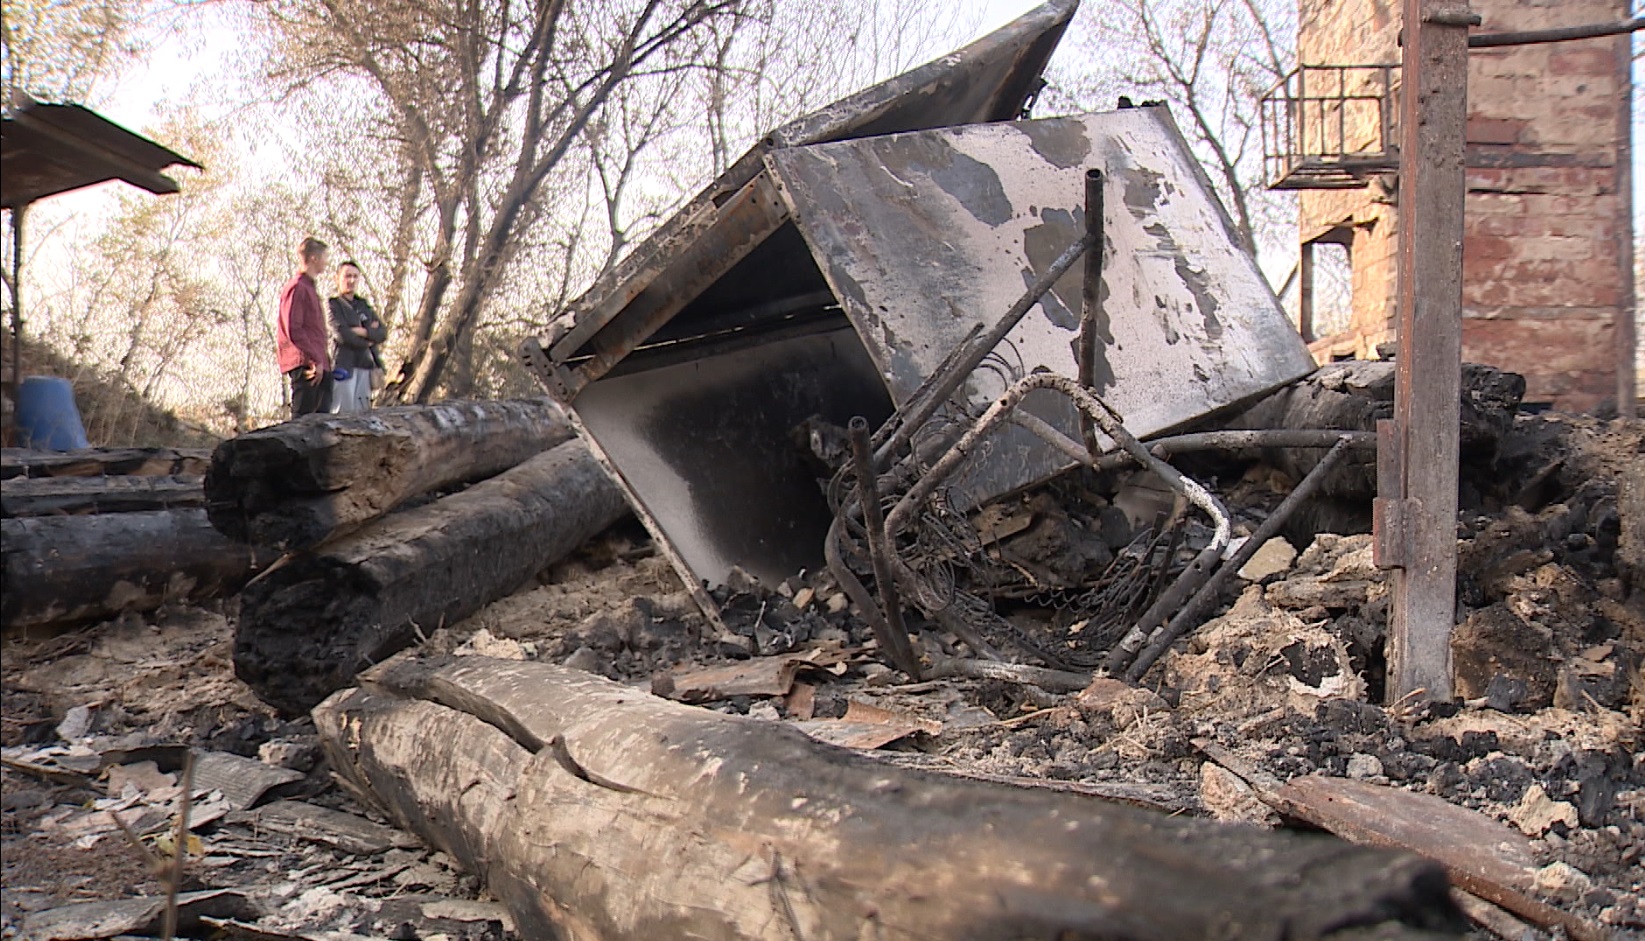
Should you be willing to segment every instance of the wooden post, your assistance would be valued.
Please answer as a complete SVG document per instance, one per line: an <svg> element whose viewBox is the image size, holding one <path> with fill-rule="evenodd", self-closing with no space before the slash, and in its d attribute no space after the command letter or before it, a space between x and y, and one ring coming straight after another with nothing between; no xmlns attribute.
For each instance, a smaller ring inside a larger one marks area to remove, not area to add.
<svg viewBox="0 0 1645 941"><path fill-rule="evenodd" d="M1394 569L1388 648L1390 701L1421 693L1432 700L1451 698L1450 637L1455 618L1456 536L1459 443L1462 248L1465 189L1464 149L1469 26L1479 22L1464 0L1405 0L1399 192L1400 212L1400 293L1393 442L1401 466L1382 479L1377 517L1379 561Z"/></svg>
<svg viewBox="0 0 1645 941"><path fill-rule="evenodd" d="M1619 232L1617 239L1619 272L1622 288L1619 298L1615 332L1616 350L1616 402L1618 416L1625 418L1637 417L1638 378L1636 370L1638 284L1634 282L1634 240L1630 236L1633 208L1633 159L1635 151L1630 128L1634 96L1631 74L1633 42L1631 32L1616 39L1617 66L1624 77L1618 109L1618 130L1616 164Z"/></svg>

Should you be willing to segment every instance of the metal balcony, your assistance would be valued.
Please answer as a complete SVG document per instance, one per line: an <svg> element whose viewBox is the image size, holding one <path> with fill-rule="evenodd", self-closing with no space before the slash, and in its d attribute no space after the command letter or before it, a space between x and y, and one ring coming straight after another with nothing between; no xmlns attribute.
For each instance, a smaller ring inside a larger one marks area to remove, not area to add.
<svg viewBox="0 0 1645 941"><path fill-rule="evenodd" d="M1272 189L1347 189L1365 187L1372 176L1398 168L1396 132L1398 65L1305 65L1295 69L1261 99L1261 126L1266 184Z"/></svg>

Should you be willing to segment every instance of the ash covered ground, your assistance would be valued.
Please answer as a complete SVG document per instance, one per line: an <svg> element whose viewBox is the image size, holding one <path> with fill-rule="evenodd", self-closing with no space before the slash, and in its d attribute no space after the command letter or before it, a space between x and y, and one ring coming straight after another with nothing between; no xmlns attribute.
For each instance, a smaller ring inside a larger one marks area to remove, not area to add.
<svg viewBox="0 0 1645 941"><path fill-rule="evenodd" d="M882 663L871 633L826 573L809 573L772 587L737 578L717 592L725 625L710 624L637 525L620 526L527 588L428 638L427 651L557 661L712 709L801 724L808 732L902 766L1089 793L1095 797L1260 826L1294 825L1262 801L1245 777L1328 775L1433 795L1501 822L1531 841L1541 899L1624 936L1645 936L1645 760L1638 747L1644 705L1645 589L1638 566L1645 425L1522 415L1487 465L1473 467L1465 482L1455 655L1458 703L1383 702L1387 577L1373 565L1362 506L1326 506L1286 532L1296 556L1276 543L1229 593L1218 615L1175 646L1135 688L1104 679L1076 692L1021 682L948 676L913 682ZM12 938L65 904L163 892L152 857L162 856L178 810L184 746L289 772L244 808L217 791L194 795L195 841L186 844L184 891L230 890L192 933L235 921L298 937L482 938L508 934L507 916L442 854L422 848L332 781L307 719L277 716L232 676L233 603L111 622L49 640L8 642L4 666L4 933ZM1035 493L1004 503L993 554L1045 590L995 598L996 610L1028 636L1072 615L1044 601L1125 550L1137 534L1112 511L1126 503L1127 478L1111 476ZM1236 533L1251 531L1293 483L1266 461L1221 459L1195 468L1237 511ZM359 824L291 822L268 808L297 804L350 814ZM929 655L960 656L964 643L916 619ZM1188 532L1179 553L1191 554L1202 534ZM120 831L117 814L147 853Z"/></svg>

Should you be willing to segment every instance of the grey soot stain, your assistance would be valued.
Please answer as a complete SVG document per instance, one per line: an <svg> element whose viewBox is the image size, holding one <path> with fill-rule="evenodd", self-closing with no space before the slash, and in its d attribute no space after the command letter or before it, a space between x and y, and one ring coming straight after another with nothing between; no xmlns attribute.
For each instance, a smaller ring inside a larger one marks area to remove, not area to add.
<svg viewBox="0 0 1645 941"><path fill-rule="evenodd" d="M1049 163L1061 169L1068 169L1084 166L1090 155L1092 147L1083 122L1076 119L1060 120L1043 120L1018 123L1014 126L1028 138L1034 150Z"/></svg>
<svg viewBox="0 0 1645 941"><path fill-rule="evenodd" d="M937 137L910 135L888 138L875 149L884 169L902 181L916 175L926 175L940 188L952 196L973 216L992 228L1012 219L1013 207L996 172L985 164L956 150L948 141Z"/></svg>
<svg viewBox="0 0 1645 941"><path fill-rule="evenodd" d="M1082 230L1070 210L1046 208L1041 213L1041 224L1028 228L1024 234L1024 253L1029 263L1021 272L1025 288L1031 286L1041 272L1048 270L1053 262L1078 236ZM1076 298L1080 296L1076 270L1063 277L1041 298L1041 306L1049 320L1058 327L1067 330L1078 330L1079 314L1072 310L1061 295L1061 289L1071 277L1075 279L1070 296Z"/></svg>
<svg viewBox="0 0 1645 941"><path fill-rule="evenodd" d="M1210 340L1220 340L1224 332L1224 328L1217 314L1220 305L1205 271L1193 265L1182 251L1163 223L1157 221L1144 226L1144 231L1157 240L1159 249L1172 255L1174 268L1178 276L1194 298L1196 306L1203 320L1206 338ZM1173 336L1167 341L1174 343L1177 339Z"/></svg>
<svg viewBox="0 0 1645 941"><path fill-rule="evenodd" d="M1131 166L1124 170L1123 199L1127 206L1136 212L1151 213L1159 202L1162 190L1163 176L1157 172L1141 167Z"/></svg>
<svg viewBox="0 0 1645 941"><path fill-rule="evenodd" d="M1010 221L1013 215L1013 208L995 169L963 153L952 151L952 161L948 166L932 168L931 179L940 187L951 195L977 219L990 227L996 227Z"/></svg>

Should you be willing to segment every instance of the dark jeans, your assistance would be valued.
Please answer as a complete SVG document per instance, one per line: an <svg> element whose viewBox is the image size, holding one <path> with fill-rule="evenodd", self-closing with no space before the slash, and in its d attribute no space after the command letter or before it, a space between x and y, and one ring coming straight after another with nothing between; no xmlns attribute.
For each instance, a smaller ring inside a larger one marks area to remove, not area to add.
<svg viewBox="0 0 1645 941"><path fill-rule="evenodd" d="M304 369L300 367L287 373L291 386L292 418L307 414L325 412L329 410L334 380L330 372L317 372L314 379L305 379L303 375Z"/></svg>

